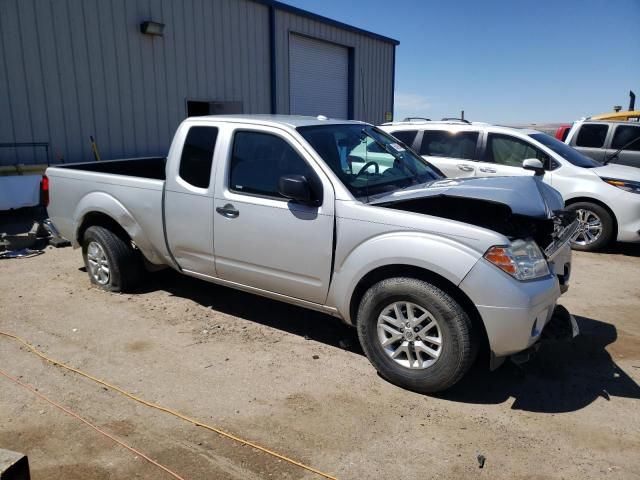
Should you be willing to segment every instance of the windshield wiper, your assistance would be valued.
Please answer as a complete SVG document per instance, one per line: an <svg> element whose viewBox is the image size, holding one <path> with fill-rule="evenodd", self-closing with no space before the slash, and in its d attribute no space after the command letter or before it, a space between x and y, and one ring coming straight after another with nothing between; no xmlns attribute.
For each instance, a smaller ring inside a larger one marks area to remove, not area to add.
<svg viewBox="0 0 640 480"><path fill-rule="evenodd" d="M603 165L607 165L611 160L617 157L620 153L622 151L637 141L640 140L640 136L637 136L631 141L624 145L614 153L607 156L607 157L603 163Z"/></svg>

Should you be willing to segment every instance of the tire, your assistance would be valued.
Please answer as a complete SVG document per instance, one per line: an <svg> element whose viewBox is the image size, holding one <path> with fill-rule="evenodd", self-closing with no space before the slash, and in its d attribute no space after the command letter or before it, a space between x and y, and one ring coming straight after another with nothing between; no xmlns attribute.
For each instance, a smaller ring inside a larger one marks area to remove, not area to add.
<svg viewBox="0 0 640 480"><path fill-rule="evenodd" d="M357 315L357 327L359 339L365 354L382 377L401 387L421 393L433 393L445 390L459 381L472 365L479 347L479 336L473 331L471 319L463 309L451 296L428 282L411 278L391 278L379 282L371 287L362 298ZM408 308L416 316L427 315L425 320L412 328L405 328L403 336L385 347L381 338L389 335L388 340L397 337L387 327L399 332L394 325L380 319L384 315L397 323L398 315L393 305L400 305L400 314L404 320L409 320ZM430 350L439 352L436 358L420 350L428 345ZM425 328L434 322L436 326L425 332L415 330ZM429 341L440 338L440 346ZM409 338L420 337L412 342ZM415 346L408 354L411 344ZM396 346L402 352L397 354ZM398 356L391 358L392 352Z"/></svg>
<svg viewBox="0 0 640 480"><path fill-rule="evenodd" d="M84 232L82 248L83 258L91 283L104 290L112 292L128 292L135 288L142 278L143 266L139 254L132 246L129 240L121 237L106 228L98 226L91 226ZM106 267L106 273L103 268L99 273L96 268L98 266Z"/></svg>
<svg viewBox="0 0 640 480"><path fill-rule="evenodd" d="M572 239L571 245L574 250L585 251L597 251L603 249L612 241L615 229L615 223L611 214L604 208L597 204L589 202L577 202L567 206L567 209L578 213L578 217L581 222L580 229L577 236ZM596 231L593 227L585 229L585 219L592 222L597 221L601 227L597 236L594 240L590 240L589 236L596 236Z"/></svg>

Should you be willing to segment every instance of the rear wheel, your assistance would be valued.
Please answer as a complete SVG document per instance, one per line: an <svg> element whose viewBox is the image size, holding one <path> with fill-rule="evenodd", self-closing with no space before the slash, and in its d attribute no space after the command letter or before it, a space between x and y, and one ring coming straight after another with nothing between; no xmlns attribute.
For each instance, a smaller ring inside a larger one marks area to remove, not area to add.
<svg viewBox="0 0 640 480"><path fill-rule="evenodd" d="M358 335L364 351L371 362L383 377L398 386L423 393L432 393L447 389L461 379L473 362L477 349L477 343L473 334L471 320L462 308L451 296L428 282L410 278L392 278L377 283L364 294L358 313Z"/></svg>
<svg viewBox="0 0 640 480"><path fill-rule="evenodd" d="M602 249L612 240L614 232L614 220L610 213L604 208L598 204L587 202L577 202L566 207L568 209L576 212L579 223L578 229L571 241L572 248L576 250L587 251L596 251Z"/></svg>
<svg viewBox="0 0 640 480"><path fill-rule="evenodd" d="M142 276L143 268L140 256L127 239L122 238L106 228L98 226L91 226L84 232L82 249L85 266L91 282L103 290L118 292L130 291L138 284Z"/></svg>

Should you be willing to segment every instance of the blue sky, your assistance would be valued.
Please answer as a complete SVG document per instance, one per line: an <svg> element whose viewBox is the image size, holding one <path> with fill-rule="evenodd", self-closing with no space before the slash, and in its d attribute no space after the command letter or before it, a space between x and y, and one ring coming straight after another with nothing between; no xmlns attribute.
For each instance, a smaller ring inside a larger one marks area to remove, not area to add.
<svg viewBox="0 0 640 480"><path fill-rule="evenodd" d="M513 123L571 121L583 116L611 111L613 105L628 106L628 91L635 90L640 104L640 0L538 0L534 2L510 0L438 0L283 0L288 4L399 40L396 62L395 119L409 115L435 117L456 116L464 107L467 118L480 121Z"/></svg>

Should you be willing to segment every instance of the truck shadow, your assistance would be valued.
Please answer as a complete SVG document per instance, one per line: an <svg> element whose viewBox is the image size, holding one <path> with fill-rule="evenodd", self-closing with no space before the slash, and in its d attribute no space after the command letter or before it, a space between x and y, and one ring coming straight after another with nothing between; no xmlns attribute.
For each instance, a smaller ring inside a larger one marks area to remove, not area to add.
<svg viewBox="0 0 640 480"><path fill-rule="evenodd" d="M177 273L172 270L165 270L149 275L149 281L144 282L145 288L139 292L162 290L174 296L189 299L213 310L250 321L335 347L344 349L360 355L365 355L360 347L355 329L351 328L335 317L234 289L213 284Z"/></svg>
<svg viewBox="0 0 640 480"><path fill-rule="evenodd" d="M617 397L640 399L640 386L617 365L605 347L617 341L617 331L614 325L585 317L575 316L580 329L580 335L570 342L556 342L543 344L538 352L525 364L517 366L508 361L496 371L490 372L477 363L466 377L451 389L437 396L452 401L481 404L494 404L501 403L513 397L512 409L546 413L570 412L584 408L600 397L607 400Z"/></svg>
<svg viewBox="0 0 640 480"><path fill-rule="evenodd" d="M486 358L480 358L468 374L450 390L434 396L448 401L479 404L499 404L514 398L512 409L551 413L570 412L584 408L600 397L609 400L613 397L640 399L640 386L617 365L605 348L617 340L617 331L614 325L585 317L576 317L581 333L573 342L544 344L528 363L518 367L508 361L493 373L488 371ZM213 310L237 317L363 356L355 329L347 326L338 319L327 315L184 276L172 271L164 271L152 275L144 290L163 290L174 296L189 299ZM640 350L632 347L631 352Z"/></svg>

